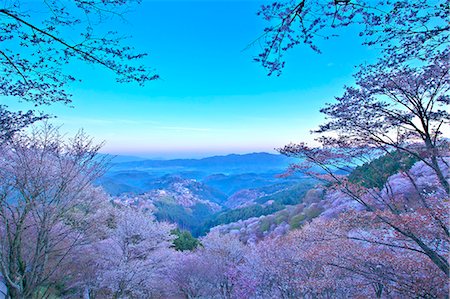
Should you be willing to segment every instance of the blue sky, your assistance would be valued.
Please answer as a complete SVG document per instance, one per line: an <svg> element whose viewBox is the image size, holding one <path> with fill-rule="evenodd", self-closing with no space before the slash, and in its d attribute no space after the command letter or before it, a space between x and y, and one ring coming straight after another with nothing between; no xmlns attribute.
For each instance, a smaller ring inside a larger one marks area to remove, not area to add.
<svg viewBox="0 0 450 299"><path fill-rule="evenodd" d="M123 33L134 37L128 42L140 51L150 53L143 62L151 66L161 75L161 80L150 82L143 88L133 84L119 84L114 81L114 75L99 67L74 64L70 66L83 81L72 86L74 109L58 103L41 109L58 117L51 122L63 125L62 130L72 133L81 128L98 141L106 141L103 152L154 157L196 157L217 154L270 151L290 142L312 141L313 137L309 132L324 121L319 109L332 100L334 95L341 95L344 84L351 84L355 65L369 61L375 54L375 50L362 47L355 31L343 32L341 37L320 43L324 54L318 55L305 46L301 46L286 55L287 65L281 77L268 77L265 70L251 59L261 50L258 44L244 51L247 45L261 34L266 24L256 15L262 1L145 1L127 15L127 23L114 21L114 26Z"/></svg>

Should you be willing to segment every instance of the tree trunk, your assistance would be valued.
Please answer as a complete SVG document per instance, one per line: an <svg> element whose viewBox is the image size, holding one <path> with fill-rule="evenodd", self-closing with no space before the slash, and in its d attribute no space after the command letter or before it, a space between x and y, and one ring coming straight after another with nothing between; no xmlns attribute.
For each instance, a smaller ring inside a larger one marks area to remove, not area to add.
<svg viewBox="0 0 450 299"><path fill-rule="evenodd" d="M433 167L439 180L447 195L450 195L450 187L449 183L444 176L440 168L438 163L437 158L435 155L432 155L432 159L431 157Z"/></svg>
<svg viewBox="0 0 450 299"><path fill-rule="evenodd" d="M448 195L450 195L450 187L449 183L444 176L438 162L438 157L439 157L438 153L438 149L433 144L431 140L431 137L427 136L425 140L425 144L427 149L431 155L431 163L436 174L439 180L439 181L447 194Z"/></svg>
<svg viewBox="0 0 450 299"><path fill-rule="evenodd" d="M448 278L450 278L449 264L448 260L440 255L435 251L430 248L423 242L418 238L415 236L410 234L409 236L407 235L409 237L417 243L417 244L431 260L439 269L445 273Z"/></svg>
<svg viewBox="0 0 450 299"><path fill-rule="evenodd" d="M376 298L382 298L383 290L384 289L384 285L380 283L375 283L374 286Z"/></svg>
<svg viewBox="0 0 450 299"><path fill-rule="evenodd" d="M16 288L10 287L8 287L8 294L9 298L14 299L26 299L26 298L24 294L23 290L20 290Z"/></svg>
<svg viewBox="0 0 450 299"><path fill-rule="evenodd" d="M83 299L90 299L90 291L88 287L85 287L83 290Z"/></svg>

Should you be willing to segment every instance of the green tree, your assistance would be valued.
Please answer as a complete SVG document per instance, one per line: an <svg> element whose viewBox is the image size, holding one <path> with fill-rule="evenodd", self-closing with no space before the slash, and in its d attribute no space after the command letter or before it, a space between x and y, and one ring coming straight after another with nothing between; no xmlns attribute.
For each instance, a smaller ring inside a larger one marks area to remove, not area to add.
<svg viewBox="0 0 450 299"><path fill-rule="evenodd" d="M173 241L174 248L178 251L191 251L197 248L200 244L200 243L197 239L192 236L190 232L185 230L181 230L178 228L170 232L176 237Z"/></svg>

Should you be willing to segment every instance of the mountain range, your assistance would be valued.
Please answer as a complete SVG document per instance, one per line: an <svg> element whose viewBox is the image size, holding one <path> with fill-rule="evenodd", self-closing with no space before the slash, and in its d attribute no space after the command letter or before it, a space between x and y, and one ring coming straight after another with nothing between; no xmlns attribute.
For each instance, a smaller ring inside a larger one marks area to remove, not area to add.
<svg viewBox="0 0 450 299"><path fill-rule="evenodd" d="M266 153L252 153L248 154L232 154L224 156L216 156L199 159L184 159L162 160L144 160L128 161L123 161L128 158L123 158L119 156L113 158L111 170L116 171L125 169L128 170L132 169L137 170L156 171L160 170L173 171L203 171L212 172L217 171L221 173L234 173L257 172L266 172L269 170L275 170L279 171L284 169L296 160L285 156Z"/></svg>
<svg viewBox="0 0 450 299"><path fill-rule="evenodd" d="M110 168L106 174L97 181L115 200L142 207L152 210L158 219L177 223L181 228L188 229L197 235L206 231L210 226L229 222L237 218L243 218L254 217L277 211L290 204L297 204L306 191L313 186L311 180L300 174L293 175L286 178L279 177L295 159L267 153L253 153L242 155L233 154L225 156L217 156L200 159L144 160L138 158L134 161L130 161L131 157L117 157L112 159Z"/></svg>

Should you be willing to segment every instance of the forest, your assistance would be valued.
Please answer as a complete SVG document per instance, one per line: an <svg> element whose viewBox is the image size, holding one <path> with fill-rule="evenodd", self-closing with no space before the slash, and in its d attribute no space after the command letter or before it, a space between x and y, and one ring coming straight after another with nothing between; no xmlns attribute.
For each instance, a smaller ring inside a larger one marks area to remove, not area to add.
<svg viewBox="0 0 450 299"><path fill-rule="evenodd" d="M173 221L187 216L169 200L140 205L109 194L97 183L111 167L110 157L99 153L102 147L84 132L69 136L51 123L52 116L37 109L16 111L4 104L0 104L0 284L0 298L136 298L449 298L450 212L450 30L448 1L365 0L294 0L262 4L257 14L267 24L258 40L263 50L253 59L271 76L282 76L294 48L307 46L320 54L323 41L331 43L334 35L348 28L357 30L364 46L378 49L376 62L357 66L352 81L321 110L326 120L312 132L316 143L290 143L276 150L295 161L279 176L291 177L299 173L310 178L303 186L292 185L273 196L263 195L253 200L256 205L242 206L212 215L193 236ZM0 60L1 66L0 95L3 100L31 102L36 107L60 104L71 105L72 97L67 86L77 81L66 66L75 61L104 68L116 75L119 83L151 84L160 78L153 69L139 63L146 54L136 52L117 32L97 33L95 25L107 23L109 14L123 14L133 1L121 0L43 1L50 13L47 19L33 19L33 11L27 10L25 1L6 1L0 4ZM217 203L200 202L197 213L204 214L208 205L214 210ZM75 30L82 38L72 43ZM184 221L193 227L191 217Z"/></svg>

